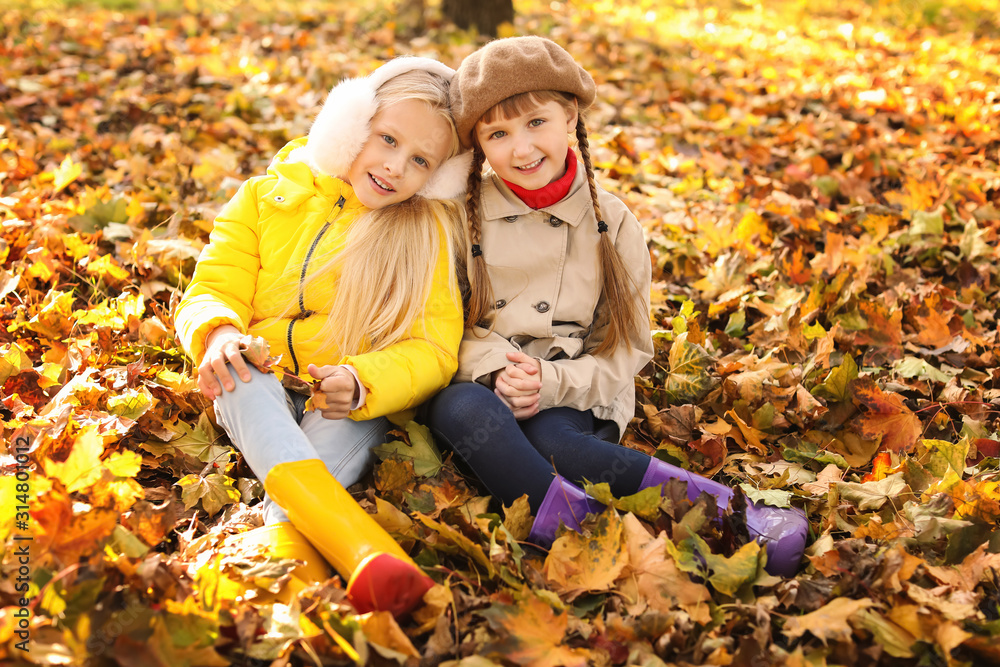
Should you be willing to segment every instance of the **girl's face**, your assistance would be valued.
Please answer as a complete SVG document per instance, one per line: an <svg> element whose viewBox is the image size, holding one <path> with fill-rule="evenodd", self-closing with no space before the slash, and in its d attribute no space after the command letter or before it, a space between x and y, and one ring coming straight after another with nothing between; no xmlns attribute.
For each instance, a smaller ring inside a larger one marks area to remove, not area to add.
<svg viewBox="0 0 1000 667"><path fill-rule="evenodd" d="M481 121L475 127L476 137L491 167L504 180L529 190L536 190L558 179L565 173L570 132L576 129L578 112L574 108L570 113L559 102L552 100L540 105L525 113L508 119L499 118L489 123Z"/></svg>
<svg viewBox="0 0 1000 667"><path fill-rule="evenodd" d="M405 100L383 108L372 119L370 136L343 179L352 185L359 200L369 209L377 209L406 200L418 192L438 167L447 159L451 145L451 128L445 119L425 102L418 100Z"/></svg>

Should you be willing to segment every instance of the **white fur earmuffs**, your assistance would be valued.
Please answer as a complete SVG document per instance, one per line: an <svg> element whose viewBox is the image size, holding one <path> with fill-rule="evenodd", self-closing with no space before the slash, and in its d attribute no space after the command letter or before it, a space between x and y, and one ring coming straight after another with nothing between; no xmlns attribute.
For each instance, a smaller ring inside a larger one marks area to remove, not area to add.
<svg viewBox="0 0 1000 667"><path fill-rule="evenodd" d="M382 84L403 73L418 69L437 74L450 81L455 73L453 69L433 59L413 56L403 56L394 59L381 66L366 77L346 79L332 89L310 130L306 145L294 151L290 159L304 162L316 172L337 176L346 174L350 166L361 151L370 134L370 124L377 110L376 91ZM471 151L465 151L449 159L440 166L417 194L429 199L451 199L465 194L472 161Z"/></svg>

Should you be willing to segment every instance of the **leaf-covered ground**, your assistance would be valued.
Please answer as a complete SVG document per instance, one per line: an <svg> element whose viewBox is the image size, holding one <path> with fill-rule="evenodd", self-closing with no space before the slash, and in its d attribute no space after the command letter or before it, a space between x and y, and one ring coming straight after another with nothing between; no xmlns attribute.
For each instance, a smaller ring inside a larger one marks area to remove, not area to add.
<svg viewBox="0 0 1000 667"><path fill-rule="evenodd" d="M783 12L737 2L720 11L652 1L518 3L517 33L545 34L567 46L598 81L600 101L589 122L604 185L625 199L646 227L653 263L655 360L637 381L638 411L624 442L742 489L747 498L805 508L812 527L808 555L794 578L768 577L736 514L719 525L680 491L626 498L544 552L522 542L530 522L523 505L499 508L443 461L417 425L400 432L369 481L352 489L440 584L407 622L351 613L337 579L302 593L291 605L221 600L211 594L218 570L275 585L293 563L224 549L222 538L259 524L259 485L216 424L174 339L171 315L219 208L286 140L302 135L328 87L399 53L429 54L455 66L477 43L412 2L363 10L352 3L288 3L266 9L190 2L176 11L25 5L0 15L0 379L2 387L0 659L4 664L158 666L327 664L706 665L980 665L1000 663L1000 477L997 236L1000 229L1000 39L995 2L830 3L821 11L790 2Z"/></svg>

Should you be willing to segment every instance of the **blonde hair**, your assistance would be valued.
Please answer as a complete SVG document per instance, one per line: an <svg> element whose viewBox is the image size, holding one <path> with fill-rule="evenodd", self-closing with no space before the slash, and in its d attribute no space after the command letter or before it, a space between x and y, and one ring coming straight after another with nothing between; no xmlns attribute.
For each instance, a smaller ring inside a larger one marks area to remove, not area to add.
<svg viewBox="0 0 1000 667"><path fill-rule="evenodd" d="M598 248L598 266L602 280L602 300L606 303L605 312L597 314L601 324L608 324L604 336L592 354L610 354L623 344L630 351L632 347L632 335L640 331L643 320L637 288L620 254L606 233L607 227L602 217L583 112L578 110L575 95L548 90L525 92L505 99L488 110L478 122L493 122L499 118L508 119L521 115L550 101L556 101L569 113L578 112L576 135L585 170L594 212L601 233ZM493 326L490 316L494 301L493 292L481 246L481 222L479 206L482 183L482 172L485 156L473 131L474 153L473 167L469 177L466 205L469 241L473 246L473 263L468 272L469 283L466 311L466 326Z"/></svg>
<svg viewBox="0 0 1000 667"><path fill-rule="evenodd" d="M430 293L442 240L446 245L450 274L454 272L453 249L460 230L458 204L448 200L429 200L415 194L407 200L365 213L349 227L343 250L322 264L306 281L306 285L316 280L333 278L338 286L321 334L325 346L335 345L343 356L380 350L405 338L423 310ZM416 99L424 102L447 121L451 136L441 138L450 142L449 158L457 154L460 145L448 102L449 83L439 75L414 69L390 79L377 90L378 112L398 102Z"/></svg>

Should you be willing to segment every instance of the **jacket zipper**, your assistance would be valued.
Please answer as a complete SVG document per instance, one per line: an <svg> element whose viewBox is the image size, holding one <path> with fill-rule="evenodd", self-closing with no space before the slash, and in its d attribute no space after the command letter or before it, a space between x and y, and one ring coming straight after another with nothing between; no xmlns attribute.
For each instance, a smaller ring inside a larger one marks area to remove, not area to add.
<svg viewBox="0 0 1000 667"><path fill-rule="evenodd" d="M309 262L320 241L332 224L342 212L346 201L341 195L335 205L335 209L340 209L335 214L331 212L331 217L327 220L314 238L308 250L301 269L299 283L298 299L299 311L289 322L286 335L286 342L291 358L293 374L298 375L300 369L298 360L293 347L293 331L296 323L314 314L312 310L306 310L304 302L304 284Z"/></svg>

